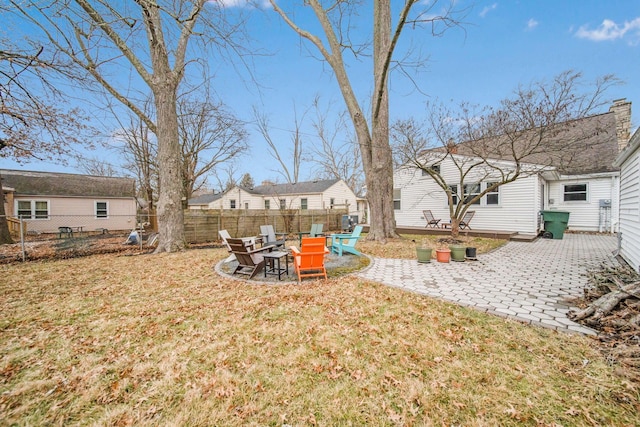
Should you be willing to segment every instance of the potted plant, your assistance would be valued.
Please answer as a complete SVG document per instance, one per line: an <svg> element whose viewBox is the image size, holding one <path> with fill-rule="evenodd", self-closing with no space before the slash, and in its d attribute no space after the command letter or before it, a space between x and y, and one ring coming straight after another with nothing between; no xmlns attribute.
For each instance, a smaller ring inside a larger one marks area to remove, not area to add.
<svg viewBox="0 0 640 427"><path fill-rule="evenodd" d="M430 263L432 256L432 249L429 243L428 239L423 239L421 243L419 243L416 247L417 258L419 263Z"/></svg>
<svg viewBox="0 0 640 427"><path fill-rule="evenodd" d="M436 258L438 262L448 263L450 261L451 251L450 249L445 246L441 246L436 249Z"/></svg>
<svg viewBox="0 0 640 427"><path fill-rule="evenodd" d="M465 262L466 248L464 245L457 244L453 244L448 247L451 251L451 259L454 261L461 262Z"/></svg>

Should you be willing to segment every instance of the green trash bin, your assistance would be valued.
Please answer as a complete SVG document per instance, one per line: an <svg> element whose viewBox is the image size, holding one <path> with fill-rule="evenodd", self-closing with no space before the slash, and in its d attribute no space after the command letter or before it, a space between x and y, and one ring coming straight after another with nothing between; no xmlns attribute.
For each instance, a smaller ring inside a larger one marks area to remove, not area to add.
<svg viewBox="0 0 640 427"><path fill-rule="evenodd" d="M545 231L550 232L554 239L563 239L564 232L567 228L570 213L565 211L547 211L542 211L543 218Z"/></svg>

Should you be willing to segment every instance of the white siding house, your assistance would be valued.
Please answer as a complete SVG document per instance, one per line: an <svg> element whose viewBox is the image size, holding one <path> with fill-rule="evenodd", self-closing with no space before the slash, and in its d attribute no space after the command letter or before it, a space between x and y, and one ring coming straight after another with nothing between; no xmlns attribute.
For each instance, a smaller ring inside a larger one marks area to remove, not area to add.
<svg viewBox="0 0 640 427"><path fill-rule="evenodd" d="M257 186L251 189L237 186L221 194L210 194L188 200L188 209L259 209L276 210L281 208L292 209L310 210L340 208L348 207L349 215L360 215L359 220L364 216L358 209L362 206L362 199L358 199L343 180L332 179L302 182L291 184L268 184Z"/></svg>
<svg viewBox="0 0 640 427"><path fill-rule="evenodd" d="M620 150L629 140L631 103L618 99L607 113L587 117L564 124L567 133L563 134L565 141L575 137L572 149L556 153L538 152L527 159L529 164L519 163L525 172L514 181L500 186L494 194L489 194L467 209L476 211L470 225L472 229L515 232L525 234L537 234L542 227L540 212L544 210L562 210L570 213L568 226L570 230L612 233L618 231L620 172L613 163ZM450 148L423 151L424 159L417 162L424 167L437 167L444 182L461 197L480 193L493 182L499 181L495 166L502 171L515 170L516 163L508 157L489 154L482 158L474 156L474 147L490 147L492 140L463 142ZM401 226L426 226L422 211L429 210L444 223L449 222L449 208L446 193L427 172L412 164L400 166L394 173L394 200L396 225ZM465 173L463 189L459 188L461 171ZM640 236L635 248L640 254ZM637 160L633 169L639 174ZM624 183L626 191L634 186ZM620 219L624 213L620 210Z"/></svg>
<svg viewBox="0 0 640 427"><path fill-rule="evenodd" d="M640 131L636 131L625 150L620 153L614 164L621 168L620 179L620 197L619 220L619 227L621 239L620 246L620 256L625 259L634 270L640 272Z"/></svg>

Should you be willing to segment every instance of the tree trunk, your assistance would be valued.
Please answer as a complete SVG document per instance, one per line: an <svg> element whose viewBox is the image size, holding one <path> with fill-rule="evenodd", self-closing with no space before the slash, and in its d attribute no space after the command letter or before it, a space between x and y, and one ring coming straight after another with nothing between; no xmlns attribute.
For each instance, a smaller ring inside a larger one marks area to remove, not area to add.
<svg viewBox="0 0 640 427"><path fill-rule="evenodd" d="M4 206L5 204L4 192L2 190L2 177L0 174L0 244L10 244L14 243L9 231L7 217Z"/></svg>
<svg viewBox="0 0 640 427"><path fill-rule="evenodd" d="M393 164L391 148L389 142L389 109L388 86L388 63L386 59L390 52L391 46L391 13L389 0L379 0L374 2L374 93L372 101L372 140L369 146L370 156L365 163L363 152L363 163L366 177L368 200L370 207L370 226L369 239L383 241L390 237L396 237L393 198Z"/></svg>
<svg viewBox="0 0 640 427"><path fill-rule="evenodd" d="M184 214L182 206L183 189L181 167L181 149L178 137L178 122L176 108L176 86L170 82L164 83L160 82L154 91L154 95L157 114L157 128L159 179L158 222L159 242L155 252L175 252L185 248L184 225Z"/></svg>

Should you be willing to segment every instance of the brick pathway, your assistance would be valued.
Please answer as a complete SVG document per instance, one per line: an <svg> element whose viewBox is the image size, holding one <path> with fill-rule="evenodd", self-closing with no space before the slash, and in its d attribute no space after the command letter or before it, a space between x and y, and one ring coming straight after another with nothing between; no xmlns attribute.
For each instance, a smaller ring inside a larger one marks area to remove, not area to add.
<svg viewBox="0 0 640 427"><path fill-rule="evenodd" d="M565 316L571 307L566 299L581 296L587 283L586 271L600 266L618 264L613 254L617 246L617 237L608 235L566 234L562 240L539 239L532 243L511 242L491 253L479 255L477 261L439 263L434 260L427 264L421 264L414 260L404 260L375 258L367 270L360 272L358 276L385 284L471 307L490 313L562 331L595 334L593 330L573 322Z"/></svg>

